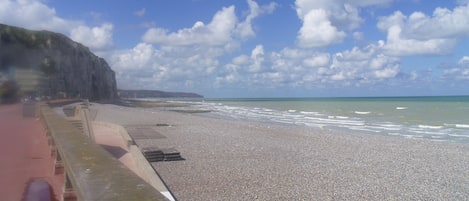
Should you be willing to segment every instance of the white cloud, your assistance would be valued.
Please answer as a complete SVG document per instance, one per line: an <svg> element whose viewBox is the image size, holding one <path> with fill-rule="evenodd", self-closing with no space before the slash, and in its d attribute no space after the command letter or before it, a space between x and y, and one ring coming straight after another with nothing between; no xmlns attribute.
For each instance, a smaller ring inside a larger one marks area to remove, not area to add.
<svg viewBox="0 0 469 201"><path fill-rule="evenodd" d="M440 38L462 38L469 37L469 4L465 5L459 6L451 10L444 8L436 8L434 11L432 16L428 16L420 12L415 12L410 15L405 23L404 28L404 34L411 38L423 40L427 39Z"/></svg>
<svg viewBox="0 0 469 201"><path fill-rule="evenodd" d="M469 56L463 56L457 63L456 65L448 69L444 70L443 75L443 77L448 79L451 80L465 80L465 81L469 80Z"/></svg>
<svg viewBox="0 0 469 201"><path fill-rule="evenodd" d="M313 55L313 56L306 58L303 61L303 65L305 65L307 67L324 67L329 65L330 61L330 55L325 53L323 53L321 54Z"/></svg>
<svg viewBox="0 0 469 201"><path fill-rule="evenodd" d="M333 23L331 24L339 29L354 29L358 27L363 21L358 14L358 10L357 5L353 5L349 2L344 0L317 0L313 1L307 0L295 0L296 11L298 16L302 21L312 10L324 10L328 19Z"/></svg>
<svg viewBox="0 0 469 201"><path fill-rule="evenodd" d="M113 25L108 23L106 23L98 27L96 27L90 28L86 26L78 26L78 27L71 30L70 35L72 39L76 41L84 44L92 49L97 50L102 50L111 47L113 40Z"/></svg>
<svg viewBox="0 0 469 201"><path fill-rule="evenodd" d="M266 53L260 45L256 46L253 50L250 57L242 55L233 59L232 63L225 65L225 68L221 70L217 79L217 86L222 87L224 83L231 86L235 85L247 87L266 87L310 88L335 87L340 88L344 86L373 86L378 83L382 83L393 79L401 79L398 77L401 73L400 58L385 55L382 51L382 44L377 43L361 48L357 47L331 55L323 52L318 52L308 49L303 49L285 48L278 52Z"/></svg>
<svg viewBox="0 0 469 201"><path fill-rule="evenodd" d="M349 51L340 52L335 54L332 64L328 70L328 74L332 75L331 80L348 80L353 81L357 84L364 83L374 83L383 79L394 78L400 71L400 62L398 58L387 56L381 53L380 44L372 44L362 49L358 48L354 48Z"/></svg>
<svg viewBox="0 0 469 201"><path fill-rule="evenodd" d="M458 62L459 65L469 65L469 56L465 56L461 58Z"/></svg>
<svg viewBox="0 0 469 201"><path fill-rule="evenodd" d="M239 65L244 65L248 63L249 61L249 57L245 55L240 55L240 56L233 58L232 62L234 63L232 64Z"/></svg>
<svg viewBox="0 0 469 201"><path fill-rule="evenodd" d="M74 40L80 42L89 47L94 51L99 51L108 48L112 45L112 37L113 25L109 23L105 23L100 26L94 27L88 27L83 22L74 20L68 20L57 16L55 9L47 6L40 1L30 0L22 0L16 1L4 0L0 2L0 23L4 23L10 25L22 27L35 30L45 30L57 32L70 36Z"/></svg>
<svg viewBox="0 0 469 201"><path fill-rule="evenodd" d="M162 44L162 45L183 46L196 45L219 46L233 46L237 39L244 39L255 36L255 33L252 27L252 22L254 19L262 14L273 12L277 6L277 4L273 3L266 5L259 6L254 0L247 0L249 7L249 11L244 21L240 22L235 13L235 7L233 6L225 7L216 13L208 24L200 21L195 22L191 28L184 28L174 32L170 32L162 28L152 28L147 31L142 38L143 42Z"/></svg>
<svg viewBox="0 0 469 201"><path fill-rule="evenodd" d="M255 33L252 27L252 20L259 16L260 15L266 13L271 13L275 10L278 5L275 3L271 3L267 5L260 7L259 6L255 1L251 0L247 0L247 2L249 6L249 13L246 17L244 21L239 23L237 26L237 30L238 34L241 38L246 38L255 36Z"/></svg>
<svg viewBox="0 0 469 201"><path fill-rule="evenodd" d="M298 17L302 20L303 24L298 33L297 37L299 46L309 48L322 47L342 42L342 41L346 36L346 31L358 28L364 21L359 14L360 8L363 7L378 5L385 5L393 1L391 0L382 0L378 1L364 0L347 1L343 0L317 0L313 1L307 0L295 0L295 6Z"/></svg>
<svg viewBox="0 0 469 201"><path fill-rule="evenodd" d="M264 55L264 49L262 45L258 45L252 50L251 55L252 64L249 67L249 72L257 72L261 71L263 67Z"/></svg>
<svg viewBox="0 0 469 201"><path fill-rule="evenodd" d="M362 7L368 6L381 5L387 5L394 1L395 0L350 0L346 2L348 2L353 5L359 6Z"/></svg>
<svg viewBox="0 0 469 201"><path fill-rule="evenodd" d="M151 44L141 43L139 44L138 44L132 49L128 51L118 53L113 56L115 57L111 59L113 62L113 67L119 70L132 69L141 69L147 67L151 64L153 56L157 56L157 52L156 51Z"/></svg>
<svg viewBox="0 0 469 201"><path fill-rule="evenodd" d="M0 3L0 23L4 23L10 25L22 27L30 29L39 30L47 30L59 32L66 34L68 34L68 31L82 23L78 21L68 20L56 16L56 10L43 4L39 1L31 0L22 0L16 1L6 0L2 0Z"/></svg>
<svg viewBox="0 0 469 201"><path fill-rule="evenodd" d="M340 30L347 29L354 29L358 27L364 21L359 15L359 8L364 7L378 5L384 5L388 4L394 0L354 0L350 1L346 0L317 0L313 1L309 0L295 0L295 6L298 17L303 20L308 13L313 10L321 9L326 11L328 19L332 22L332 25L336 27Z"/></svg>
<svg viewBox="0 0 469 201"><path fill-rule="evenodd" d="M321 9L316 9L308 12L305 16L303 20L303 25L300 30L298 34L298 45L301 47L311 48L312 47L321 47L336 43L340 43L345 38L346 34L342 31L338 31L336 27L332 26L332 25L327 16L325 11Z"/></svg>
<svg viewBox="0 0 469 201"><path fill-rule="evenodd" d="M380 18L377 27L381 30L387 32L387 40L384 48L388 54L398 56L421 55L441 55L451 53L459 40L469 37L469 4L454 7L453 11L445 8L436 8L432 16L428 16L421 12L413 12L410 16L406 16L399 11L397 11L392 15Z"/></svg>
<svg viewBox="0 0 469 201"><path fill-rule="evenodd" d="M215 14L210 23L206 25L202 22L198 21L190 28L185 28L173 33L169 33L165 30L160 28L152 28L147 31L142 38L144 42L152 43L156 43L164 45L204 45L217 46L226 44L232 40L232 32L236 25L237 18L234 12L234 5L219 11Z"/></svg>
<svg viewBox="0 0 469 201"><path fill-rule="evenodd" d="M360 41L364 40L364 36L363 32L354 32L353 35L354 40L359 41Z"/></svg>
<svg viewBox="0 0 469 201"><path fill-rule="evenodd" d="M146 11L146 10L147 9L143 8L139 10L134 12L135 15L141 17L145 15Z"/></svg>
<svg viewBox="0 0 469 201"><path fill-rule="evenodd" d="M203 47L192 47L170 46L165 46L158 49L151 44L147 43L140 43L132 49L115 52L113 56L108 60L110 64L116 72L116 78L118 83L118 87L124 88L145 89L153 89L157 88L162 89L166 88L175 89L182 89L188 86L196 87L203 85L208 87L212 81L208 78L213 75L220 64L218 59L224 52L223 48Z"/></svg>
<svg viewBox="0 0 469 201"><path fill-rule="evenodd" d="M393 26L388 29L388 34L386 43L383 48L387 54L395 56L423 55L442 55L451 53L451 52L456 44L457 40L453 39L441 39L439 38L424 40L409 39L403 38L402 34L401 27L397 26Z"/></svg>
<svg viewBox="0 0 469 201"><path fill-rule="evenodd" d="M214 14L211 21L207 23L196 21L192 27L171 32L160 27L151 28L142 36L143 43L130 50L120 52L113 56L111 64L116 66L118 73L118 83L123 86L150 88L156 86L175 87L190 86L194 87L203 85L207 87L220 86L224 83L233 83L241 80L241 75L237 71L248 72L261 72L265 67L264 59L265 53L262 45L258 45L252 50L251 55L241 55L232 59L232 64L226 64L220 69L219 57L238 48L242 40L256 35L252 26L253 20L263 14L271 13L276 9L277 4L258 5L255 1L248 0L249 10L241 23L235 13L235 7L233 6L223 8ZM141 79L137 82L127 77L131 74ZM160 49L156 49L152 44L158 44ZM151 77L152 82L149 81L146 77ZM210 78L215 74L218 78Z"/></svg>

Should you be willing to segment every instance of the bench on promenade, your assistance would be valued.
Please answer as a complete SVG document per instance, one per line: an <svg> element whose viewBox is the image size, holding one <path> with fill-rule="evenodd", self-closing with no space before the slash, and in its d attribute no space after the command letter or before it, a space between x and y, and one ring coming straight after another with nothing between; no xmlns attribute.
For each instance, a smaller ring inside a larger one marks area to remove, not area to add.
<svg viewBox="0 0 469 201"><path fill-rule="evenodd" d="M41 105L40 111L40 115L59 155L69 182L78 200L89 201L105 201L109 200L118 201L139 200L144 201L146 200L153 201L168 200L161 193L132 172L100 146L96 144L83 134L69 122L57 114L48 105Z"/></svg>

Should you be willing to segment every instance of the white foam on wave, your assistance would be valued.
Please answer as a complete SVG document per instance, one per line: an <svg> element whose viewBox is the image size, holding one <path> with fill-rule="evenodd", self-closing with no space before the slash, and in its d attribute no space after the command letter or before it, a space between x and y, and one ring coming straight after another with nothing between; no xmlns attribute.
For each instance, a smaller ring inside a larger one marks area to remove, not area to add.
<svg viewBox="0 0 469 201"><path fill-rule="evenodd" d="M366 115L366 114L370 114L372 112L366 111L354 111L355 114Z"/></svg>
<svg viewBox="0 0 469 201"><path fill-rule="evenodd" d="M458 128L469 128L469 125L467 124L455 124L455 127Z"/></svg>
<svg viewBox="0 0 469 201"><path fill-rule="evenodd" d="M440 129L444 127L442 126L438 126L424 125L418 125L419 128L428 129Z"/></svg>
<svg viewBox="0 0 469 201"><path fill-rule="evenodd" d="M448 134L444 132L439 132L424 130L416 130L408 129L411 131L409 132L421 134L431 135L435 135L444 136Z"/></svg>
<svg viewBox="0 0 469 201"><path fill-rule="evenodd" d="M451 140L451 138L464 140L469 138L469 124L450 124L434 125L430 124L410 125L386 120L382 121L376 121L371 115L365 116L369 114L378 115L378 112L365 109L351 110L355 115L348 116L337 114L329 114L312 111L305 111L292 109L280 110L258 107L231 106L216 104L203 104L203 107L207 107L211 110L223 115L229 116L236 119L243 119L259 121L265 121L305 126L323 129L327 128L346 129L352 131L358 131L378 133L400 136L413 139L424 138L438 140ZM399 106L395 110L402 110L407 109L407 107Z"/></svg>
<svg viewBox="0 0 469 201"><path fill-rule="evenodd" d="M402 125L395 124L389 123L388 122L386 123L380 124L378 125L384 127L389 128L402 128Z"/></svg>
<svg viewBox="0 0 469 201"><path fill-rule="evenodd" d="M448 134L449 136L456 137L460 137L469 138L469 135L454 134L453 134Z"/></svg>
<svg viewBox="0 0 469 201"><path fill-rule="evenodd" d="M346 127L352 130L356 130L365 131L378 133L382 131L371 129L367 128L369 127L363 126L348 126L350 127Z"/></svg>
<svg viewBox="0 0 469 201"><path fill-rule="evenodd" d="M338 119L349 119L349 117L343 116L334 116Z"/></svg>
<svg viewBox="0 0 469 201"><path fill-rule="evenodd" d="M380 125L375 125L371 126L366 126L369 128L381 130L393 131L397 131L402 130L402 128L397 126L393 127L384 126Z"/></svg>
<svg viewBox="0 0 469 201"><path fill-rule="evenodd" d="M327 118L309 117L304 117L305 120L307 120L307 122L311 122L324 124L328 124L338 126L343 125L348 126L352 125L353 126L363 126L365 123L362 121L352 120L348 120L331 118ZM334 116L329 116L332 117Z"/></svg>
<svg viewBox="0 0 469 201"><path fill-rule="evenodd" d="M315 127L323 129L326 125L322 124L314 123L304 123L304 125L311 127Z"/></svg>
<svg viewBox="0 0 469 201"><path fill-rule="evenodd" d="M318 116L321 114L318 112L312 112L302 111L299 113L306 115L313 115Z"/></svg>

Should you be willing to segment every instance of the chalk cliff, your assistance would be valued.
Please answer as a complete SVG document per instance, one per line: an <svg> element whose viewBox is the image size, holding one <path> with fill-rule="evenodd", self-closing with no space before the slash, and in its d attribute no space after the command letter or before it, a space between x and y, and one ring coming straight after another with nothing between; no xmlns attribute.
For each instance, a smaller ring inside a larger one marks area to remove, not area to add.
<svg viewBox="0 0 469 201"><path fill-rule="evenodd" d="M11 26L0 24L0 82L5 82L5 80L16 80L20 88L20 95L25 96L29 95L58 97L62 96L71 97L87 98L93 100L113 99L117 97L117 92L115 74L105 60L92 53L88 48L81 44L73 41L67 37L61 34L47 31L33 31Z"/></svg>

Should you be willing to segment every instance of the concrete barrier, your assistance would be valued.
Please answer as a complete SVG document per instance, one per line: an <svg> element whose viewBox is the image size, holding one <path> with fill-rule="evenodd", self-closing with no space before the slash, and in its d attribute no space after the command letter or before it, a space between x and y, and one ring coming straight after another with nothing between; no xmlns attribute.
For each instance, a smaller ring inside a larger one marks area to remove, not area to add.
<svg viewBox="0 0 469 201"><path fill-rule="evenodd" d="M127 201L131 200L152 201L168 200L165 196L131 171L106 151L88 138L80 133L81 132L69 122L57 114L48 105L41 105L40 111L40 115L45 124L45 126L52 138L65 169L66 174L74 190L78 200L87 201Z"/></svg>
<svg viewBox="0 0 469 201"><path fill-rule="evenodd" d="M106 127L114 129L118 131L124 142L127 142L128 146L129 153L131 154L137 168L139 172L143 179L156 189L166 196L170 200L176 200L172 194L167 187L164 182L158 174L144 156L140 150L135 144L131 143L133 141L125 128L119 125L106 122L100 122L94 121L93 124L95 124Z"/></svg>

